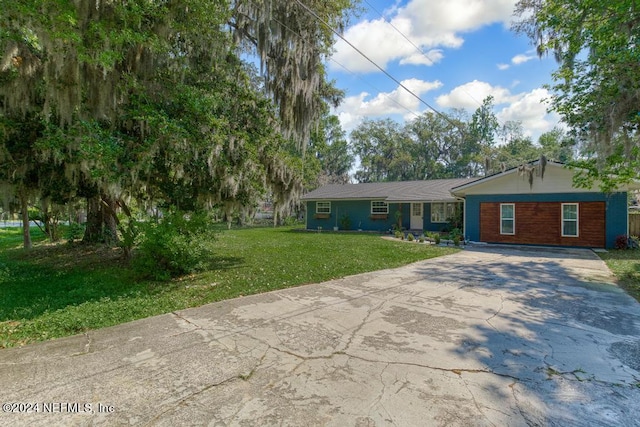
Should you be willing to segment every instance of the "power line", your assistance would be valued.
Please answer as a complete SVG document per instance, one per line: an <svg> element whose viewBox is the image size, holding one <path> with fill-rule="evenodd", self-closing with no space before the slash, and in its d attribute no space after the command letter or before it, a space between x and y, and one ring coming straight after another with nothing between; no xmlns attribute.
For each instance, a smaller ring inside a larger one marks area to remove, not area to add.
<svg viewBox="0 0 640 427"><path fill-rule="evenodd" d="M314 11L304 4L299 0L296 0L297 3L316 19L324 25L353 49L377 68L411 95L453 126L459 129L464 135L464 130L461 128L447 116L436 109L408 88L401 82L365 54L348 40L337 31Z"/></svg>
<svg viewBox="0 0 640 427"><path fill-rule="evenodd" d="M361 80L380 93L386 98L404 110L418 118L421 116L414 111L403 105L398 101L394 99L386 93L361 77L351 70L339 62L332 58L329 59L344 69L351 74L357 77Z"/></svg>
<svg viewBox="0 0 640 427"><path fill-rule="evenodd" d="M366 4L382 18L384 22L385 22L389 25L397 32L407 41L433 65L436 63L430 58L428 56L424 51L411 40L401 31L392 23L385 18L383 14L366 0L364 0Z"/></svg>
<svg viewBox="0 0 640 427"><path fill-rule="evenodd" d="M383 14L371 4L368 0L363 1L374 11L390 26L408 42L428 61L433 65L436 63L417 45L391 22L387 20ZM477 106L482 106L482 103L479 101L472 95L463 88L461 90L474 101L479 105Z"/></svg>
<svg viewBox="0 0 640 427"><path fill-rule="evenodd" d="M345 70L349 73L358 78L365 83L375 90L380 93L386 98L395 104L399 107L418 118L421 116L419 114L405 106L374 85L370 82L366 80L350 69L343 64L331 57L329 57L329 61L330 60ZM279 20L274 18L272 18L274 21L286 29L293 34L297 36L304 42L306 42L303 36Z"/></svg>

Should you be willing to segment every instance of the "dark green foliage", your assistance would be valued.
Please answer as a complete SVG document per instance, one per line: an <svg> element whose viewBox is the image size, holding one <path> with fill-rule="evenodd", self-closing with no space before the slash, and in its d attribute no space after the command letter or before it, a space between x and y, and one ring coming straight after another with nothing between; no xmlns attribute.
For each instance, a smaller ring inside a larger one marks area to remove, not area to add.
<svg viewBox="0 0 640 427"><path fill-rule="evenodd" d="M345 213L341 218L340 221L340 225L341 229L346 230L350 230L351 228L351 220L348 214Z"/></svg>
<svg viewBox="0 0 640 427"><path fill-rule="evenodd" d="M355 159L347 141L345 133L341 127L338 117L326 111L321 120L317 129L312 133L305 157L304 169L305 173L305 188L310 191L325 184L344 184L350 182L349 173Z"/></svg>
<svg viewBox="0 0 640 427"><path fill-rule="evenodd" d="M68 225L64 237L67 241L72 242L76 240L80 240L84 236L85 230L85 225L73 222Z"/></svg>
<svg viewBox="0 0 640 427"><path fill-rule="evenodd" d="M225 214L244 213L270 193L279 213L286 211L301 192L302 153L327 99L337 101L342 96L325 77L323 60L334 42L331 30L296 3L279 0L225 2L205 0L182 2L130 1L0 0L4 24L0 32L0 166L1 198L8 204L18 199L23 206L48 197L65 206L81 198L87 199L87 229L84 241L116 243L117 210L121 201L135 199L149 205L176 206L185 211L224 205ZM343 25L353 4L348 0L306 2L332 25ZM260 61L264 75L243 61L248 52ZM346 145L338 142L334 148L341 154Z"/></svg>
<svg viewBox="0 0 640 427"><path fill-rule="evenodd" d="M541 137L539 146L524 134L521 122L507 122L500 128L493 110L493 99L490 95L469 119L464 112L455 110L445 115L426 113L402 126L390 119L365 121L351 133L354 153L362 160L354 178L360 182L398 181L472 177L495 173L540 158L543 154L551 160L568 161L573 157L573 147L561 130L555 129ZM503 144L495 145L498 137L502 139Z"/></svg>
<svg viewBox="0 0 640 427"><path fill-rule="evenodd" d="M640 104L640 70L637 65L640 54L640 8L636 0L596 1L588 0L519 0L516 5L514 29L530 38L540 55L553 54L558 62L558 68L553 74L551 108L560 115L580 147L584 160L575 166L589 170L577 179L580 186L589 186L598 181L602 182L602 190L607 191L640 176L640 141L637 136L640 129L640 116L637 109Z"/></svg>
<svg viewBox="0 0 640 427"><path fill-rule="evenodd" d="M463 225L463 209L461 203L455 203L455 210L452 217L446 219L448 223L448 228L452 230L455 229L460 229Z"/></svg>
<svg viewBox="0 0 640 427"><path fill-rule="evenodd" d="M208 216L204 214L188 213L178 211L166 214L163 218L141 224L141 241L132 261L133 268L141 277L165 280L169 278L204 270L209 266L214 255L214 243L215 237L211 222Z"/></svg>

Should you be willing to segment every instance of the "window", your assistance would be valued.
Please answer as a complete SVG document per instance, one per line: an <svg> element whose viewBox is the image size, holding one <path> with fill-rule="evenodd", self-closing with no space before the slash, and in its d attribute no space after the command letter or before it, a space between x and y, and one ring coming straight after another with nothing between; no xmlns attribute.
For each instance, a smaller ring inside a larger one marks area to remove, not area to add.
<svg viewBox="0 0 640 427"><path fill-rule="evenodd" d="M382 201L372 201L371 204L371 214L388 214L388 205L386 202Z"/></svg>
<svg viewBox="0 0 640 427"><path fill-rule="evenodd" d="M501 223L500 230L500 234L507 235L515 235L515 204L500 204L500 217Z"/></svg>
<svg viewBox="0 0 640 427"><path fill-rule="evenodd" d="M562 237L578 237L578 204L562 204Z"/></svg>
<svg viewBox="0 0 640 427"><path fill-rule="evenodd" d="M431 203L431 223L446 223L451 218L455 216L456 208L456 203Z"/></svg>
<svg viewBox="0 0 640 427"><path fill-rule="evenodd" d="M331 212L331 202L316 202L316 213L319 214L330 214Z"/></svg>

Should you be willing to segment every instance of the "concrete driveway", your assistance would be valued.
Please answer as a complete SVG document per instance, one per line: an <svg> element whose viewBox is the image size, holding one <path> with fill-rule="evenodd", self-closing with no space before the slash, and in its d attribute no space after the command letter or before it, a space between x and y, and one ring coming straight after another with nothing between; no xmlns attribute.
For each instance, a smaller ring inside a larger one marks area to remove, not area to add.
<svg viewBox="0 0 640 427"><path fill-rule="evenodd" d="M393 269L208 305L58 340L0 352L0 401L3 405L0 425L176 425L409 426L623 426L640 425L640 304L612 284L608 268L591 251L476 247L448 256Z"/></svg>

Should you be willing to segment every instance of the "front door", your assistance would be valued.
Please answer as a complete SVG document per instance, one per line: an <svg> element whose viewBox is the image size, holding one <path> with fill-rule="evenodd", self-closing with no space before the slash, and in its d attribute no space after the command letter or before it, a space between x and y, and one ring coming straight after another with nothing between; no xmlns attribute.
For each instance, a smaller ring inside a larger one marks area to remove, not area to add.
<svg viewBox="0 0 640 427"><path fill-rule="evenodd" d="M411 203L411 211L410 228L413 230L423 230L423 203Z"/></svg>

